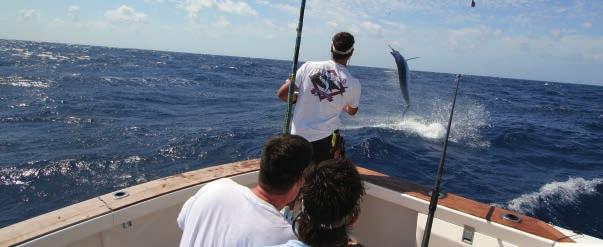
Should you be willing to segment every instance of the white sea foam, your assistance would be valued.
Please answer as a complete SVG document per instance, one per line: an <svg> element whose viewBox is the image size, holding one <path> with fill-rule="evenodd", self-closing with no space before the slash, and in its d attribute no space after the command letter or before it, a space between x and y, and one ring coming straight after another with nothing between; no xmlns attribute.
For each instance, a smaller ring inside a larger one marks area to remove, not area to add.
<svg viewBox="0 0 603 247"><path fill-rule="evenodd" d="M58 54L54 54L50 52L41 52L43 53L36 55L39 57L44 59L57 60L61 61L68 60L71 58Z"/></svg>
<svg viewBox="0 0 603 247"><path fill-rule="evenodd" d="M100 78L107 82L111 82L115 81L124 80L120 77L112 76L104 76Z"/></svg>
<svg viewBox="0 0 603 247"><path fill-rule="evenodd" d="M396 130L400 130L406 132L415 134L427 139L435 139L442 138L445 134L446 131L445 126L440 123L431 121L427 119L416 116L411 116L409 117L387 120L368 126L360 126L352 127L350 128L370 127L392 129Z"/></svg>
<svg viewBox="0 0 603 247"><path fill-rule="evenodd" d="M135 155L136 156L131 156L123 160L124 162L124 163L128 164L132 164L137 163L143 160L145 160L139 156Z"/></svg>
<svg viewBox="0 0 603 247"><path fill-rule="evenodd" d="M14 77L8 77L4 78L0 77L0 86L5 85L19 87L24 87L43 88L47 88L50 86L50 82L36 81L16 76L12 76Z"/></svg>
<svg viewBox="0 0 603 247"><path fill-rule="evenodd" d="M21 104L13 105L12 104L11 108L19 108L28 107L29 105L25 103L19 103Z"/></svg>
<svg viewBox="0 0 603 247"><path fill-rule="evenodd" d="M603 178L596 178L589 180L582 178L569 178L569 180L564 182L553 182L546 184L539 189L539 191L523 195L508 202L505 207L512 210L524 213L533 213L535 209L545 207L550 204L573 205L579 203L578 200L579 196L584 195L590 195L598 193L596 190L597 185L603 184Z"/></svg>
<svg viewBox="0 0 603 247"><path fill-rule="evenodd" d="M13 56L17 56L23 58L21 59L26 59L32 56L33 54L33 53L23 49L18 48L14 48L11 50L17 52L11 55Z"/></svg>
<svg viewBox="0 0 603 247"><path fill-rule="evenodd" d="M13 185L27 185L28 183L22 178L31 176L36 176L37 174L37 170L32 169L28 169L21 171L13 167L9 167L11 168L1 168L0 171L0 185L8 186Z"/></svg>
<svg viewBox="0 0 603 247"><path fill-rule="evenodd" d="M388 117L376 118L364 121L357 125L348 127L345 129L372 128L378 128L398 130L407 133L415 135L425 139L432 140L440 139L444 138L449 115L450 105L439 100L435 100L430 111L431 115L423 116L410 112L403 117ZM450 137L450 141L467 145L471 147L486 148L490 146L490 142L482 140L480 133L480 129L488 126L489 113L484 106L475 102L471 102L468 106L457 106L453 120Z"/></svg>

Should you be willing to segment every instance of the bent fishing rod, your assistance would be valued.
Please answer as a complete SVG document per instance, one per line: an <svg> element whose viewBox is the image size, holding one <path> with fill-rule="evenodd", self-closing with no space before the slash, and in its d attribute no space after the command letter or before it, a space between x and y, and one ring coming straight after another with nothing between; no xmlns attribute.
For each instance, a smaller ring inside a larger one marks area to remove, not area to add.
<svg viewBox="0 0 603 247"><path fill-rule="evenodd" d="M427 247L429 243L430 235L435 212L436 210L440 192L441 179L443 175L445 160L447 151L448 143L454 111L460 81L462 77L459 73L456 78L456 87L455 91L448 123L447 128L446 134L443 147L443 151L440 159L435 182L434 189L432 190L428 216L426 223L422 241L422 247Z"/></svg>
<svg viewBox="0 0 603 247"><path fill-rule="evenodd" d="M290 129L292 114L294 91L296 76L298 65L298 59L301 40L302 31L304 14L306 0L302 0L300 9L298 26L296 30L297 34L295 48L292 65L292 70L289 77L289 82L287 102L287 108L285 117L285 121L283 127L283 134L290 134Z"/></svg>

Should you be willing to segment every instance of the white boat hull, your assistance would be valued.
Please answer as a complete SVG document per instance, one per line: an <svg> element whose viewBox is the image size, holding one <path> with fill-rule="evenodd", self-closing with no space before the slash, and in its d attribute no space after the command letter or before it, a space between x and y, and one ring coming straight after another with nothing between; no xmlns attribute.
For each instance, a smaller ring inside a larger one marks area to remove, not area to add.
<svg viewBox="0 0 603 247"><path fill-rule="evenodd" d="M93 247L116 246L175 246L179 243L181 232L176 223L176 217L183 203L207 182L223 177L230 177L239 183L250 187L256 185L258 164L257 159L198 170L153 181L125 189L129 195L117 200L112 193L95 198L0 229L0 246L88 246ZM589 236L575 234L568 230L552 226L533 218L521 215L522 222L507 222L500 218L500 214L511 212L450 194L440 200L442 204L438 205L430 239L430 246L587 246L603 246L603 241ZM375 172L360 168L368 192L363 200L361 215L351 234L363 246L420 246L429 202L424 189L416 185L396 180ZM467 236L472 231L474 236L469 240Z"/></svg>

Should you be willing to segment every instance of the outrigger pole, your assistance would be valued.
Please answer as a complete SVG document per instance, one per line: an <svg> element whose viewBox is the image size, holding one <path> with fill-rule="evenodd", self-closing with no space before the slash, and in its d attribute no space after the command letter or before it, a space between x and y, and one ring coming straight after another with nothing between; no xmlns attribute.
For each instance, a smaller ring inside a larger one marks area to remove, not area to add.
<svg viewBox="0 0 603 247"><path fill-rule="evenodd" d="M300 9L299 20L297 28L297 35L294 54L293 58L292 69L289 78L290 83L288 89L287 112L286 110L285 121L283 128L283 133L290 134L290 130L292 114L293 101L295 80L298 66L298 58L300 46L303 23L304 13L306 0L302 0Z"/></svg>
<svg viewBox="0 0 603 247"><path fill-rule="evenodd" d="M436 210L440 192L441 179L443 175L443 171L448 144L452 120L460 81L462 77L459 73L456 78L456 87L455 91L449 119L447 127L446 137L445 137L442 155L439 164L436 178L434 188L431 194L431 198L429 206L429 212L425 227L425 230L423 234L422 247L427 247L429 243L430 236L434 215Z"/></svg>

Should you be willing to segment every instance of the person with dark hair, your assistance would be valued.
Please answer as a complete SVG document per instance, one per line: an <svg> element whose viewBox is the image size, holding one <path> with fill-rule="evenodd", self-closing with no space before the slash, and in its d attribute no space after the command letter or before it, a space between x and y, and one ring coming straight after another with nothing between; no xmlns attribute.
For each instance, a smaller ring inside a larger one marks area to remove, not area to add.
<svg viewBox="0 0 603 247"><path fill-rule="evenodd" d="M295 90L298 94L292 120L291 133L299 135L311 142L314 149L313 161L317 163L327 159L345 157L344 143L339 131L342 126L340 115L342 110L351 116L356 114L358 110L361 91L361 86L359 81L351 75L347 68L348 63L354 52L354 36L347 32L341 32L334 35L330 49L332 59L328 61L314 62L307 62L298 69L295 80ZM282 101L287 101L290 81L286 80L284 84L277 90L277 95Z"/></svg>
<svg viewBox="0 0 603 247"><path fill-rule="evenodd" d="M365 192L360 176L354 164L349 159L331 159L309 169L304 176L305 182L301 190L302 198L302 209L295 219L292 227L298 236L298 240L291 240L284 244L277 246L284 247L304 247L308 246L319 247L346 246L349 239L348 232L359 216L361 199Z"/></svg>
<svg viewBox="0 0 603 247"><path fill-rule="evenodd" d="M255 246L262 246L282 243L296 238L291 225L279 211L286 205L295 200L303 184L303 173L311 163L312 148L309 142L302 137L295 135L282 135L269 139L264 146L261 156L258 185L251 189L235 182L229 178L220 179L206 184L193 196L185 202L177 218L177 223L183 231L180 246Z"/></svg>

